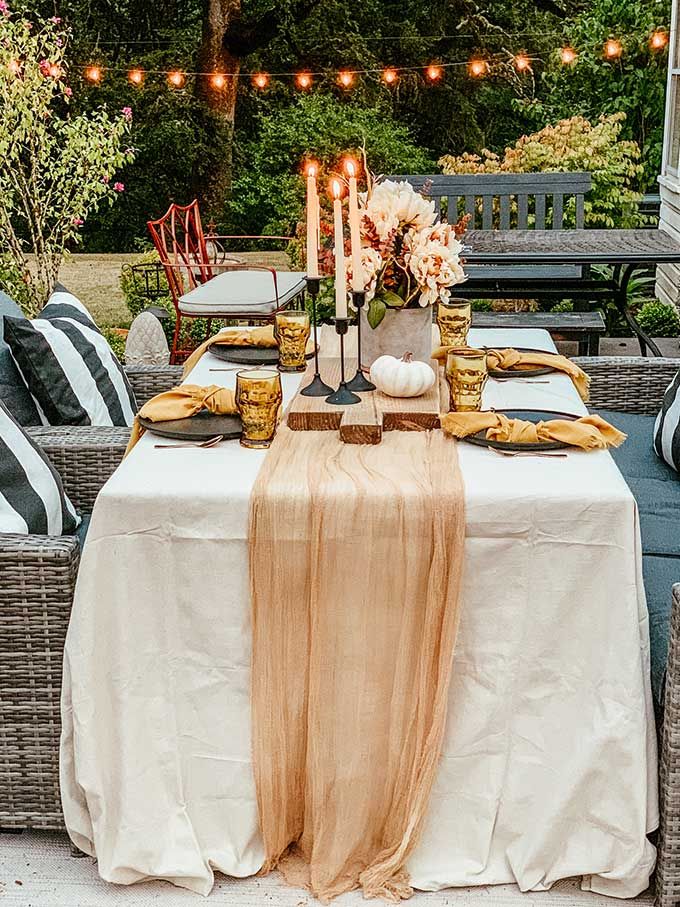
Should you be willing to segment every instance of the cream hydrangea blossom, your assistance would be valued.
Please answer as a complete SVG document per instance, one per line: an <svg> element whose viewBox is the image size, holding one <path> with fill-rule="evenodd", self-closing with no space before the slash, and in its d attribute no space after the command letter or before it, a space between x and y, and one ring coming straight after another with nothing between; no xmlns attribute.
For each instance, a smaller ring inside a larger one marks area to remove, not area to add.
<svg viewBox="0 0 680 907"><path fill-rule="evenodd" d="M406 264L420 290L418 301L422 307L432 305L438 301L447 301L451 294L451 287L466 279L457 254L441 243L431 240L424 243L416 243L411 251L406 256Z"/></svg>
<svg viewBox="0 0 680 907"><path fill-rule="evenodd" d="M377 285L379 276L384 264L383 259L378 250L364 246L361 250L361 263L364 276L364 285L366 296L366 301L369 302L375 295ZM351 255L347 261L347 281L349 287L351 285L353 275Z"/></svg>
<svg viewBox="0 0 680 907"><path fill-rule="evenodd" d="M419 229L431 226L435 222L436 216L434 202L417 193L409 183L386 180L376 186L366 202L364 213L374 225L379 237L384 241L394 229L413 227Z"/></svg>

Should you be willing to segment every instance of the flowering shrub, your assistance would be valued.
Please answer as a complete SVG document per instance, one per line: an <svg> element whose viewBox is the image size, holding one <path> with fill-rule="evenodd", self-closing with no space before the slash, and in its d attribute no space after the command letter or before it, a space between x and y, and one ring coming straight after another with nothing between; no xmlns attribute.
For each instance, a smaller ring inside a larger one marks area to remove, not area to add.
<svg viewBox="0 0 680 907"><path fill-rule="evenodd" d="M134 158L133 148L126 147L125 136L129 132L132 113L129 107L112 116L103 107L87 115L70 116L69 107L72 91L68 84L64 50L69 34L56 17L35 24L19 15L12 15L5 0L0 0L0 197L0 241L4 255L2 272L6 288L21 301L28 315L34 315L46 301L56 281L67 244L79 242L80 230L89 214L124 191L124 184L110 181L117 169ZM35 257L29 266L29 253Z"/></svg>
<svg viewBox="0 0 680 907"><path fill-rule="evenodd" d="M601 116L594 126L587 119L577 116L562 120L535 133L520 137L513 147L506 148L502 157L485 149L480 155L465 153L459 156L446 155L438 161L445 174L477 173L567 171L589 171L592 176L592 187L585 200L584 210L586 226L606 228L639 226L644 220L638 212L638 205L643 196L632 188L642 172L639 146L634 142L620 139L625 119L625 113L616 113L609 116ZM564 227L574 226L575 207L573 197L565 206Z"/></svg>

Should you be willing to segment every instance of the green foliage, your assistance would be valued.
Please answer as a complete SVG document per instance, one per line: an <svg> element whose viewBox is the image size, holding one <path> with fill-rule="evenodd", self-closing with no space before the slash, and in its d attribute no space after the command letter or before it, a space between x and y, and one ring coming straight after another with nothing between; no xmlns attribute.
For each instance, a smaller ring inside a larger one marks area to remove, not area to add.
<svg viewBox="0 0 680 907"><path fill-rule="evenodd" d="M263 111L259 114L252 137L237 146L238 169L226 218L235 232L291 235L302 215L304 203L304 182L301 176L301 164L307 155L312 155L321 163L320 186L338 168L343 156L349 153L359 154L364 146L373 170L380 173L410 173L427 171L433 164L427 153L414 143L407 128L394 122L385 106L365 108L349 102L341 103L326 95L305 95L273 114Z"/></svg>
<svg viewBox="0 0 680 907"><path fill-rule="evenodd" d="M591 120L603 114L622 113L626 115L625 137L635 140L642 149L643 172L637 177L637 185L643 189L656 190L656 178L660 170L664 115L664 98L668 56L665 51L650 53L648 42L650 34L660 25L669 25L671 0L591 0L563 23L564 43L573 45L578 51L577 62L568 67L561 63L558 52L554 51L544 71L540 74L535 98L517 102L517 107L537 125L578 114ZM619 60L604 61L602 51L605 40L615 35L624 47Z"/></svg>
<svg viewBox="0 0 680 907"><path fill-rule="evenodd" d="M502 157L486 149L480 155L466 154L458 156L446 155L438 161L444 173L540 172L549 171L589 171L592 175L592 187L585 200L585 221L587 226L604 228L640 226L642 219L637 210L642 196L632 188L643 170L639 160L640 152L635 142L620 139L626 115L619 113L600 118L595 125L580 117L573 117L545 127L536 133L520 137L512 147L507 147ZM564 208L565 226L574 226L575 206L573 197Z"/></svg>
<svg viewBox="0 0 680 907"><path fill-rule="evenodd" d="M105 204L111 204L125 188L122 182L111 181L116 170L133 159L133 149L125 147L132 112L126 109L112 115L102 106L86 114L72 115L69 110L71 96L65 51L69 35L58 18L35 21L6 12L0 12L0 161L0 235L4 253L12 260L12 284L20 274L28 290L23 306L29 316L37 313L49 296L58 275L66 246L80 240L80 229L88 216ZM28 253L35 256L30 268Z"/></svg>
<svg viewBox="0 0 680 907"><path fill-rule="evenodd" d="M570 313L574 311L574 303L570 300L564 299L566 300L561 300L551 307L550 311L554 313Z"/></svg>
<svg viewBox="0 0 680 907"><path fill-rule="evenodd" d="M492 300L486 299L471 300L471 310L474 312L488 312L493 311L493 304Z"/></svg>
<svg viewBox="0 0 680 907"><path fill-rule="evenodd" d="M109 345L121 363L125 362L126 333L120 331L120 329L109 327L102 327L101 332L109 344Z"/></svg>
<svg viewBox="0 0 680 907"><path fill-rule="evenodd" d="M680 317L675 307L655 299L644 303L636 315L636 319L641 328L649 335L653 337L680 337Z"/></svg>

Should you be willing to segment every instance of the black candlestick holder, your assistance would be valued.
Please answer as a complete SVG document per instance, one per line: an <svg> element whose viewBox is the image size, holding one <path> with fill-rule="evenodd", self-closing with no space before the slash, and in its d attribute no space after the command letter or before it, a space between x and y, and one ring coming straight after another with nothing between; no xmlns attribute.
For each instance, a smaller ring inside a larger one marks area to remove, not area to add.
<svg viewBox="0 0 680 907"><path fill-rule="evenodd" d="M365 291L352 291L352 298L353 305L357 312L357 371L353 378L347 383L347 387L352 391L357 392L368 392L376 389L375 385L366 378L361 369L361 310L365 303L366 296Z"/></svg>
<svg viewBox="0 0 680 907"><path fill-rule="evenodd" d="M307 287L307 291L312 301L312 315L315 373L311 382L300 391L301 395L309 396L324 397L332 393L334 390L321 379L319 368L317 326L317 314L316 303L320 287L320 278L306 278Z"/></svg>
<svg viewBox="0 0 680 907"><path fill-rule="evenodd" d="M346 405L355 404L361 402L361 398L351 391L346 383L345 374L344 338L348 331L349 325L349 319L346 317L333 319L336 331L340 339L340 351L341 379L339 387L327 397L326 402L335 405Z"/></svg>

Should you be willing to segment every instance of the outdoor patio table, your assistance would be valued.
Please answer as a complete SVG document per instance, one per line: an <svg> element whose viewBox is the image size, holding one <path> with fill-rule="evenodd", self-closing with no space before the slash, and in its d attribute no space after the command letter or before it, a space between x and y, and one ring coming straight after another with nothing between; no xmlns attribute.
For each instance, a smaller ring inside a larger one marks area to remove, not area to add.
<svg viewBox="0 0 680 907"><path fill-rule="evenodd" d="M635 501L608 452L570 452L565 459L506 458L461 442L458 453L466 489L465 576L444 747L422 840L407 863L413 885L422 889L515 882L524 890L543 890L564 877L584 875L584 888L623 897L634 897L647 886L655 855L645 833L657 826L656 750L649 680L649 642ZM157 876L206 895L212 887L214 870L241 877L258 872L263 860L250 753L248 531L249 494L267 452L244 450L235 440L211 449L157 450L148 432L103 489L96 504L82 561L65 655L61 780L65 819L73 842L96 857L102 878L123 884ZM551 373L542 384L488 381L485 406L554 409L582 415L585 408L567 376ZM555 349L546 331L472 330L470 342ZM207 353L189 376L192 383L234 384L234 372L210 372L226 364ZM284 397L290 400L300 378L283 374ZM334 353L337 337L323 330L322 353Z"/></svg>
<svg viewBox="0 0 680 907"><path fill-rule="evenodd" d="M680 263L680 243L668 233L659 229L580 229L576 230L472 230L464 235L465 259L468 265L505 266L498 290L508 289L508 266L517 271L517 277L509 280L522 281L524 294L545 289L547 282L565 298L572 294L573 298L589 300L611 297L640 342L641 350L646 355L646 346L657 356L661 355L659 348L639 326L626 307L628 286L634 271L665 263ZM582 276L550 279L548 274L538 279L523 278L518 266L538 266L542 265L577 265L586 269ZM609 265L613 267L612 280L606 280L587 270L590 265ZM485 270L483 283L494 284L493 277Z"/></svg>

